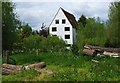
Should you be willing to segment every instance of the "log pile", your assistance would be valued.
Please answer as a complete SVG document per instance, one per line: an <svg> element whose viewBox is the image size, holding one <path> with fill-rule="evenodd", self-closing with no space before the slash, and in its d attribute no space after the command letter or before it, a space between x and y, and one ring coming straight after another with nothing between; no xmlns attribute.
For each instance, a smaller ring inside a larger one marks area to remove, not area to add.
<svg viewBox="0 0 120 83"><path fill-rule="evenodd" d="M23 66L25 65L15 65L7 64L3 64L1 65L2 69L2 75L5 75L14 74L23 70L28 70L33 69L39 71L43 68L47 66L46 65L44 62L42 62L35 64L27 65Z"/></svg>
<svg viewBox="0 0 120 83"><path fill-rule="evenodd" d="M20 71L21 70L21 66L17 66L8 64L3 64L1 65L2 67L2 75L4 75L15 74L15 73Z"/></svg>
<svg viewBox="0 0 120 83"><path fill-rule="evenodd" d="M113 57L120 57L120 48L108 48L96 46L89 45L85 45L84 47L83 54L90 55L95 55L100 54L107 55Z"/></svg>
<svg viewBox="0 0 120 83"><path fill-rule="evenodd" d="M95 55L96 53L96 51L91 49L86 49L86 48L83 50L83 54L91 55Z"/></svg>

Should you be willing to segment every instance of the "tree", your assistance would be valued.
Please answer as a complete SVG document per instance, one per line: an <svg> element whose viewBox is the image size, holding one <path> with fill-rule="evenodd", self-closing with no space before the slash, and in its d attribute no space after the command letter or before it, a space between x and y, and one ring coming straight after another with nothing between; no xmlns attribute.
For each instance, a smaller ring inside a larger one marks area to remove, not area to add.
<svg viewBox="0 0 120 83"><path fill-rule="evenodd" d="M119 40L120 36L120 1L118 2L112 2L109 9L109 15L108 13L109 19L107 23L108 29L107 34L108 40L107 38L106 46L113 47L120 47L120 38Z"/></svg>
<svg viewBox="0 0 120 83"><path fill-rule="evenodd" d="M86 22L87 24L86 20L87 20L85 16L83 15L79 18L78 23L82 23L82 24L85 28Z"/></svg>
<svg viewBox="0 0 120 83"><path fill-rule="evenodd" d="M43 23L42 24L41 29L39 33L41 33L38 35L46 37L48 36L48 33L46 25Z"/></svg>
<svg viewBox="0 0 120 83"><path fill-rule="evenodd" d="M30 24L26 24L22 26L22 30L21 34L22 38L21 36L22 39L27 37L31 35L32 33L32 28L28 25Z"/></svg>
<svg viewBox="0 0 120 83"><path fill-rule="evenodd" d="M106 40L105 33L106 29L105 28L105 24L101 22L99 18L95 19L96 18L89 18L86 20L86 24L85 28L81 28L77 30L77 39L76 44L77 46L80 50L81 51L85 44L89 44L93 45L104 46Z"/></svg>
<svg viewBox="0 0 120 83"><path fill-rule="evenodd" d="M33 30L32 33L32 35L39 35L39 34L38 30Z"/></svg>
<svg viewBox="0 0 120 83"><path fill-rule="evenodd" d="M13 45L13 44L16 40L16 35L15 31L16 29L19 25L19 20L18 20L16 15L13 11L15 7L15 5L11 2L2 2L2 49L4 50L11 49Z"/></svg>

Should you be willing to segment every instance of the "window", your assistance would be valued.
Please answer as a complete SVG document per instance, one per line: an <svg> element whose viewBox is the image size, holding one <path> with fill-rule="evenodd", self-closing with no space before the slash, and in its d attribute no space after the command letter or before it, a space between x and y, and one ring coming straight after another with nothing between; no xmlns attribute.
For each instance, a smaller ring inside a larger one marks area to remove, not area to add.
<svg viewBox="0 0 120 83"><path fill-rule="evenodd" d="M57 31L57 27L52 27L52 31Z"/></svg>
<svg viewBox="0 0 120 83"><path fill-rule="evenodd" d="M55 20L55 24L59 24L59 20Z"/></svg>
<svg viewBox="0 0 120 83"><path fill-rule="evenodd" d="M66 22L66 20L64 19L62 19L62 24L65 24Z"/></svg>
<svg viewBox="0 0 120 83"><path fill-rule="evenodd" d="M70 27L65 27L65 31L70 31Z"/></svg>
<svg viewBox="0 0 120 83"><path fill-rule="evenodd" d="M65 35L65 39L70 39L70 35Z"/></svg>

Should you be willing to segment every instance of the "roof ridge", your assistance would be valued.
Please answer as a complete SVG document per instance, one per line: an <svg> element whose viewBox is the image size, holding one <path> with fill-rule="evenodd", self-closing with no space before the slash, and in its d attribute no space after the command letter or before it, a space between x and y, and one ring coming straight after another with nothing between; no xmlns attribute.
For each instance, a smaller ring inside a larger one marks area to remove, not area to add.
<svg viewBox="0 0 120 83"><path fill-rule="evenodd" d="M69 21L71 25L75 28L77 24L77 22L73 14L70 13L65 10L61 7L60 7L63 12Z"/></svg>
<svg viewBox="0 0 120 83"><path fill-rule="evenodd" d="M69 12L68 12L61 7L60 7L63 11L69 14L75 16Z"/></svg>

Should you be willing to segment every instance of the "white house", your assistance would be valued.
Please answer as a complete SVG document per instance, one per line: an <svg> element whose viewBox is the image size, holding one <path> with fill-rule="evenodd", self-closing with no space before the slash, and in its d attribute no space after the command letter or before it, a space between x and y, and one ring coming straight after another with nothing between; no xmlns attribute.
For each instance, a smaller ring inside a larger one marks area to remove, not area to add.
<svg viewBox="0 0 120 83"><path fill-rule="evenodd" d="M77 23L74 16L68 12L64 10L64 9L60 7L57 13L51 23L49 27L49 33L53 36L58 36L58 37L63 39L69 47L71 45L75 42L76 38L76 27Z"/></svg>

